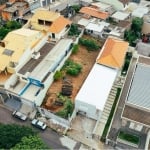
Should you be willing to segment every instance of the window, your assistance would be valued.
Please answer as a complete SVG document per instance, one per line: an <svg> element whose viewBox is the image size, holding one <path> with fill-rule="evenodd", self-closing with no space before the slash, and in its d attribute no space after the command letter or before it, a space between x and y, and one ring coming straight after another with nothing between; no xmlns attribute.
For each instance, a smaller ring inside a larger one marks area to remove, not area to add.
<svg viewBox="0 0 150 150"><path fill-rule="evenodd" d="M13 56L11 55L15 52L14 51L7 49L6 48L3 52L3 54L9 56Z"/></svg>
<svg viewBox="0 0 150 150"><path fill-rule="evenodd" d="M49 26L53 23L49 21L45 21L45 25L48 26Z"/></svg>
<svg viewBox="0 0 150 150"><path fill-rule="evenodd" d="M44 25L44 20L42 20L38 19L38 24L43 25Z"/></svg>

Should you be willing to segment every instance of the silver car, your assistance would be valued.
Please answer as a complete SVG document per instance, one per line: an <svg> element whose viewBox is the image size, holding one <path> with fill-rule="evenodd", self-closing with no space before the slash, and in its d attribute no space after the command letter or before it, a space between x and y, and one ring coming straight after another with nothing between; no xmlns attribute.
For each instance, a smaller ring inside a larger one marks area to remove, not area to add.
<svg viewBox="0 0 150 150"><path fill-rule="evenodd" d="M31 123L32 125L40 129L45 130L47 126L45 123L37 119L33 119Z"/></svg>
<svg viewBox="0 0 150 150"><path fill-rule="evenodd" d="M28 117L24 114L20 112L15 110L12 114L13 116L21 120L25 121L27 118Z"/></svg>

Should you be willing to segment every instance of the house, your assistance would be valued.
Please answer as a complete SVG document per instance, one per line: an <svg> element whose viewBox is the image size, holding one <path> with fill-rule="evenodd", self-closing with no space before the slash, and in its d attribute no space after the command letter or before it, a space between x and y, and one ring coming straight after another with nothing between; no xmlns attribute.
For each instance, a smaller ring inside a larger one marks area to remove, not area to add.
<svg viewBox="0 0 150 150"><path fill-rule="evenodd" d="M139 55L141 55L149 57L150 55L150 44L149 43L145 43L141 41L139 41L136 46L136 49Z"/></svg>
<svg viewBox="0 0 150 150"><path fill-rule="evenodd" d="M60 69L63 65L65 61L69 56L71 53L71 45L73 41L70 39L61 39L56 45L53 43L45 42L45 43L41 48L34 52L29 60L14 74L7 80L4 86L6 92L9 97L14 96L19 97L19 98L21 102L26 104L31 107L38 106L42 104L44 98L49 87L53 81L53 77L56 71Z"/></svg>
<svg viewBox="0 0 150 150"><path fill-rule="evenodd" d="M98 1L112 5L116 10L122 10L124 7L124 3L123 3L119 0L106 0L108 1L104 0L98 0Z"/></svg>
<svg viewBox="0 0 150 150"><path fill-rule="evenodd" d="M75 99L75 111L83 114L87 117L97 120L101 117L105 104L109 95L111 89L118 73L122 66L124 62L124 58L129 45L128 43L123 41L124 40L117 39L113 37L108 37L103 47L100 52L95 64L94 65L88 76L82 86Z"/></svg>
<svg viewBox="0 0 150 150"><path fill-rule="evenodd" d="M13 20L15 20L21 17L25 14L30 11L29 3L25 1L17 0L19 1L7 2L5 6L6 6L1 12L2 18L4 21Z"/></svg>
<svg viewBox="0 0 150 150"><path fill-rule="evenodd" d="M102 49L102 53L101 51L100 55L97 60L97 63L108 67L119 69L121 69L124 63L124 59L126 54L127 48L128 50L128 44L129 46L128 42L126 42L122 40L115 38L108 37Z"/></svg>
<svg viewBox="0 0 150 150"><path fill-rule="evenodd" d="M138 7L134 10L133 11L131 14L132 17L136 17L143 18L143 16L149 12L149 8L144 6L140 6Z"/></svg>
<svg viewBox="0 0 150 150"><path fill-rule="evenodd" d="M45 31L49 36L51 39L52 40L57 40L64 36L69 29L72 22L69 20L60 15L60 13L46 10L44 9L38 9L32 17L24 27L25 28L29 28L35 30L41 31Z"/></svg>
<svg viewBox="0 0 150 150"><path fill-rule="evenodd" d="M130 13L124 12L122 11L118 11L116 12L113 14L112 14L111 18L115 19L114 20L114 21L119 22L119 21L128 20L130 17Z"/></svg>
<svg viewBox="0 0 150 150"><path fill-rule="evenodd" d="M150 13L146 14L143 16L143 20L142 33L145 34L149 34L150 32L150 14L148 14Z"/></svg>
<svg viewBox="0 0 150 150"><path fill-rule="evenodd" d="M99 9L101 11L108 12L110 14L114 13L115 11L114 7L111 5L106 3L100 2L93 2L92 4L91 2L91 7Z"/></svg>
<svg viewBox="0 0 150 150"><path fill-rule="evenodd" d="M30 9L31 12L36 9L41 7L41 4L39 0L25 0L28 2Z"/></svg>
<svg viewBox="0 0 150 150"><path fill-rule="evenodd" d="M100 36L102 33L105 26L103 25L101 25L97 23L91 23L93 22L89 23L85 28L85 31L86 33L91 35L95 37L100 37Z"/></svg>
<svg viewBox="0 0 150 150"><path fill-rule="evenodd" d="M86 18L92 18L90 17L97 18L102 20L106 20L109 16L108 12L100 11L99 9L91 7L82 7L79 12L84 15L82 16Z"/></svg>
<svg viewBox="0 0 150 150"><path fill-rule="evenodd" d="M46 41L47 39L44 33L38 31L27 29L22 28L20 29L19 29L9 32L5 38L0 43L0 71L1 73L5 71L11 73L15 73L18 67L22 65L29 59L36 48L37 44L42 45L44 39Z"/></svg>
<svg viewBox="0 0 150 150"><path fill-rule="evenodd" d="M149 113L150 107L150 103L149 99L150 87L149 89L150 83L150 75L149 77L150 71L150 60L148 57L140 56L139 57L134 67L134 71L130 80L130 83L129 88L126 94L124 108L122 112L122 126L125 126L131 130L140 134L146 134L147 136L147 140L145 140L143 144L146 150L146 146L148 149L148 144L150 141L150 132L149 134L150 128L150 111Z"/></svg>

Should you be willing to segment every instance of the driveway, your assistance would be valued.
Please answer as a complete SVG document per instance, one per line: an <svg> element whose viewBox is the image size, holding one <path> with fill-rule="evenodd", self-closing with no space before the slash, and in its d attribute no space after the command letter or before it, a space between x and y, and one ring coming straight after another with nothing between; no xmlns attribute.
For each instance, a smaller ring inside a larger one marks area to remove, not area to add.
<svg viewBox="0 0 150 150"><path fill-rule="evenodd" d="M50 148L55 149L79 149L81 145L80 142L77 142L65 136L60 135L54 131L49 128L48 128L44 131L42 131L37 129L39 132L40 137L43 139L44 143L46 143ZM11 124L13 123L21 125L31 126L31 124L29 120L28 120L24 122L21 122L23 121L16 119L18 118L14 118L11 114L13 113L11 111L7 109L0 105L0 123L7 124Z"/></svg>

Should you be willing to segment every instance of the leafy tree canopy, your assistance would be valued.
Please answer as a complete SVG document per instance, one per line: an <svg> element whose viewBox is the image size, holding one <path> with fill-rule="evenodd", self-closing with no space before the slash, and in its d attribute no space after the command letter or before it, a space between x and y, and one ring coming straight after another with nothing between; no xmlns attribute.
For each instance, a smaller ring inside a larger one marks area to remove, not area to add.
<svg viewBox="0 0 150 150"><path fill-rule="evenodd" d="M19 142L20 142L22 138L26 136L27 137L31 135L36 135L35 131L32 130L34 129L25 126L21 126L13 124L3 125L5 124L0 124L0 149L9 149L13 147Z"/></svg>
<svg viewBox="0 0 150 150"><path fill-rule="evenodd" d="M0 40L2 40L10 31L21 28L21 24L16 21L8 21L8 23L7 21L5 25L0 27Z"/></svg>
<svg viewBox="0 0 150 150"><path fill-rule="evenodd" d="M135 31L136 32L141 32L142 27L143 23L143 19L137 17L132 20L131 30Z"/></svg>
<svg viewBox="0 0 150 150"><path fill-rule="evenodd" d="M43 149L47 149L47 147L43 142L38 136L30 136L28 137L23 137L21 141L22 142L20 142L14 146L11 150L22 149L30 149L34 150Z"/></svg>
<svg viewBox="0 0 150 150"><path fill-rule="evenodd" d="M7 29L14 30L20 28L21 28L21 24L19 22L15 21L8 21L5 26Z"/></svg>

